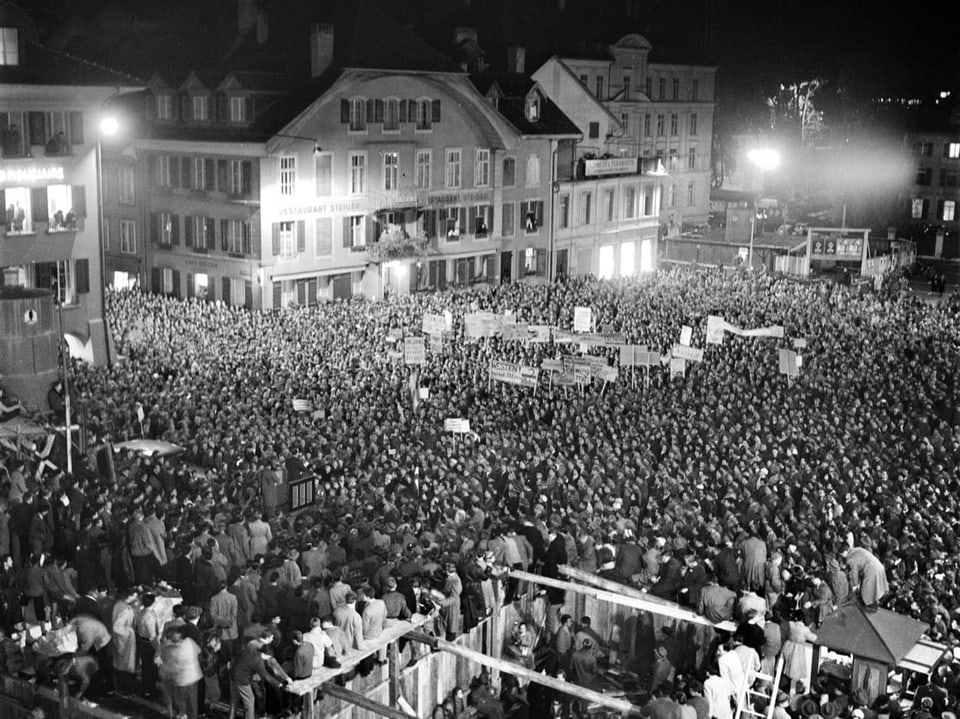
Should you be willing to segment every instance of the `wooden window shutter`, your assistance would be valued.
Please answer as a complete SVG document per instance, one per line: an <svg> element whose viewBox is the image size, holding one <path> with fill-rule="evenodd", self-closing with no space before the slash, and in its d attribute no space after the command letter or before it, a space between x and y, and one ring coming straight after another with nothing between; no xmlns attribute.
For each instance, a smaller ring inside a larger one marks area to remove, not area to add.
<svg viewBox="0 0 960 719"><path fill-rule="evenodd" d="M169 156L169 175L171 187L178 188L180 187L180 156Z"/></svg>
<svg viewBox="0 0 960 719"><path fill-rule="evenodd" d="M341 123L349 123L350 119L350 100L346 99L341 99Z"/></svg>
<svg viewBox="0 0 960 719"><path fill-rule="evenodd" d="M244 195L249 195L252 191L252 184L253 164L249 161L243 161L241 165L241 188L239 188L239 192Z"/></svg>
<svg viewBox="0 0 960 719"><path fill-rule="evenodd" d="M31 189L31 205L33 222L46 222L49 220L47 191L47 187L35 187Z"/></svg>
<svg viewBox="0 0 960 719"><path fill-rule="evenodd" d="M222 279L222 299L225 304L230 305L230 298L231 282L229 277L225 276Z"/></svg>
<svg viewBox="0 0 960 719"><path fill-rule="evenodd" d="M312 306L317 304L317 288L318 282L316 278L310 278L307 283L307 304Z"/></svg>
<svg viewBox="0 0 960 719"><path fill-rule="evenodd" d="M282 283L278 281L273 281L273 308L277 309L281 308L282 302Z"/></svg>
<svg viewBox="0 0 960 719"><path fill-rule="evenodd" d="M217 245L216 240L216 221L212 218L204 218L204 245L207 250L216 249Z"/></svg>
<svg viewBox="0 0 960 719"><path fill-rule="evenodd" d="M194 234L195 228L194 217L190 216L184 216L184 247L193 247L194 243Z"/></svg>
<svg viewBox="0 0 960 719"><path fill-rule="evenodd" d="M182 121L190 120L192 115L191 98L187 92L181 92L179 99L179 119Z"/></svg>
<svg viewBox="0 0 960 719"><path fill-rule="evenodd" d="M180 298L180 286L181 274L179 270L172 270L172 296L176 298Z"/></svg>
<svg viewBox="0 0 960 719"><path fill-rule="evenodd" d="M242 235L241 244L242 253L246 255L251 255L251 238L250 223L247 221L242 221L240 225Z"/></svg>
<svg viewBox="0 0 960 719"><path fill-rule="evenodd" d="M220 219L220 242L221 250L225 252L229 251L228 240L228 225L229 221L225 219Z"/></svg>
<svg viewBox="0 0 960 719"><path fill-rule="evenodd" d="M441 102L438 98L432 101L431 117L433 123L437 123L441 121Z"/></svg>
<svg viewBox="0 0 960 719"><path fill-rule="evenodd" d="M215 161L211 158L204 158L204 177L205 187L203 189L212 191L217 189L215 181Z"/></svg>
<svg viewBox="0 0 960 719"><path fill-rule="evenodd" d="M253 256L260 259L261 253L261 247L259 223L259 216L255 213L249 222L245 223L249 230L249 234L251 241L251 248Z"/></svg>
<svg viewBox="0 0 960 719"><path fill-rule="evenodd" d="M189 298L193 297L194 291L193 293L194 288L193 277L192 273L186 273L186 296L189 300Z"/></svg>
<svg viewBox="0 0 960 719"><path fill-rule="evenodd" d="M180 216L173 214L170 215L171 231L171 245L179 245L180 233Z"/></svg>
<svg viewBox="0 0 960 719"><path fill-rule="evenodd" d="M184 189L193 189L193 165L192 158L182 157L180 160L180 186Z"/></svg>
<svg viewBox="0 0 960 719"><path fill-rule="evenodd" d="M147 174L150 183L154 186L161 186L161 182L158 173L158 165L157 158L154 154L147 157Z"/></svg>
<svg viewBox="0 0 960 719"><path fill-rule="evenodd" d="M7 225L7 214L6 210L7 206L5 199L5 191L2 189L0 189L0 225ZM0 276L0 284L2 284L2 276Z"/></svg>
<svg viewBox="0 0 960 719"><path fill-rule="evenodd" d="M84 141L83 112L79 111L72 111L69 113L70 133L69 137L71 145L82 145Z"/></svg>
<svg viewBox="0 0 960 719"><path fill-rule="evenodd" d="M159 294L161 290L161 273L160 268L155 267L151 269L151 291L156 294Z"/></svg>
<svg viewBox="0 0 960 719"><path fill-rule="evenodd" d="M384 105L383 100L379 99L375 99L375 123L382 123L384 115Z"/></svg>
<svg viewBox="0 0 960 719"><path fill-rule="evenodd" d="M343 220L343 231L342 244L344 248L350 248L352 244L350 218L346 216Z"/></svg>
<svg viewBox="0 0 960 719"><path fill-rule="evenodd" d="M216 186L212 189L225 193L230 192L230 188L228 186L228 176L227 161L224 159L218 159L216 162L217 173L216 171Z"/></svg>
<svg viewBox="0 0 960 719"><path fill-rule="evenodd" d="M296 241L298 254L301 254L305 252L305 220L298 220L296 223Z"/></svg>
<svg viewBox="0 0 960 719"><path fill-rule="evenodd" d="M280 223L272 223L272 255L277 257L280 253Z"/></svg>
<svg viewBox="0 0 960 719"><path fill-rule="evenodd" d="M244 100L244 120L247 124L253 122L255 111L255 105L253 97L246 97Z"/></svg>
<svg viewBox="0 0 960 719"><path fill-rule="evenodd" d="M253 287L251 281L247 280L244 285L244 306L249 309L253 309Z"/></svg>
<svg viewBox="0 0 960 719"><path fill-rule="evenodd" d="M85 189L86 189L84 185L73 185L71 188L71 200L73 209L78 217L87 217L87 210Z"/></svg>
<svg viewBox="0 0 960 719"><path fill-rule="evenodd" d="M375 101L372 99L368 99L366 102L366 122L371 123L375 122Z"/></svg>
<svg viewBox="0 0 960 719"><path fill-rule="evenodd" d="M149 224L150 228L150 238L153 243L160 243L162 237L161 218L159 213L154 212L150 214L150 220Z"/></svg>
<svg viewBox="0 0 960 719"><path fill-rule="evenodd" d="M28 119L29 141L30 145L46 145L46 119L43 112L38 112L32 111L28 113Z"/></svg>
<svg viewBox="0 0 960 719"><path fill-rule="evenodd" d="M218 93L216 97L216 120L220 122L226 122L230 120L229 113L229 105L227 96L222 93Z"/></svg>
<svg viewBox="0 0 960 719"><path fill-rule="evenodd" d="M537 275L546 275L546 249L537 249L536 254L536 271Z"/></svg>
<svg viewBox="0 0 960 719"><path fill-rule="evenodd" d="M84 258L75 260L75 286L77 294L86 294L90 292L89 260Z"/></svg>
<svg viewBox="0 0 960 719"><path fill-rule="evenodd" d="M398 104L399 106L399 122L404 123L408 121L408 100L400 100Z"/></svg>

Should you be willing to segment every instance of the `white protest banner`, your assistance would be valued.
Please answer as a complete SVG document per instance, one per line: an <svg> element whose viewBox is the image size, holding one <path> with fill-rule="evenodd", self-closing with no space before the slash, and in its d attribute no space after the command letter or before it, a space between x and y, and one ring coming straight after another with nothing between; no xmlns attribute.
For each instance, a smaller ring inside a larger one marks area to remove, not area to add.
<svg viewBox="0 0 960 719"><path fill-rule="evenodd" d="M443 353L443 338L442 334L430 334L430 351L433 353Z"/></svg>
<svg viewBox="0 0 960 719"><path fill-rule="evenodd" d="M422 365L426 364L426 358L425 337L406 337L404 340L404 361L405 365Z"/></svg>
<svg viewBox="0 0 960 719"><path fill-rule="evenodd" d="M574 312L574 332L582 333L585 332L591 332L592 328L592 309L589 307L575 307Z"/></svg>
<svg viewBox="0 0 960 719"><path fill-rule="evenodd" d="M562 364L560 360L554 359L544 359L541 363L541 370L549 372L558 372L562 371Z"/></svg>
<svg viewBox="0 0 960 719"><path fill-rule="evenodd" d="M681 329L679 344L686 346L690 346L692 339L693 328L687 325L683 325Z"/></svg>
<svg viewBox="0 0 960 719"><path fill-rule="evenodd" d="M789 377L795 377L799 375L798 357L795 351L787 349L779 349L779 373L787 375Z"/></svg>
<svg viewBox="0 0 960 719"><path fill-rule="evenodd" d="M446 321L443 315L426 313L422 317L422 329L423 333L432 335L436 334L437 335L441 334L447 329L446 325Z"/></svg>
<svg viewBox="0 0 960 719"><path fill-rule="evenodd" d="M603 346L609 348L618 348L626 345L626 338L621 334L612 334L610 335L604 335L603 340Z"/></svg>
<svg viewBox="0 0 960 719"><path fill-rule="evenodd" d="M794 338L792 341L793 348L798 350L801 349L805 349L807 346L807 340L804 338Z"/></svg>
<svg viewBox="0 0 960 719"><path fill-rule="evenodd" d="M502 337L504 341L525 341L530 337L527 323L512 323L510 324L503 324L501 329L502 333Z"/></svg>
<svg viewBox="0 0 960 719"><path fill-rule="evenodd" d="M620 366L623 367L634 366L636 363L636 355L637 345L622 345L619 350L619 358Z"/></svg>
<svg viewBox="0 0 960 719"><path fill-rule="evenodd" d="M573 343L575 335L570 332L558 329L555 329L553 333L555 343Z"/></svg>
<svg viewBox="0 0 960 719"><path fill-rule="evenodd" d="M764 327L745 330L741 330L737 333L745 337L769 337L781 339L784 337L784 330L783 326L777 325Z"/></svg>
<svg viewBox="0 0 960 719"><path fill-rule="evenodd" d="M706 336L706 344L723 344L726 329L728 325L723 318L715 315L709 315L707 319Z"/></svg>
<svg viewBox="0 0 960 719"><path fill-rule="evenodd" d="M598 378L604 382L616 382L619 376L619 370L615 367L605 366L600 368L596 375Z"/></svg>
<svg viewBox="0 0 960 719"><path fill-rule="evenodd" d="M388 349L387 354L388 358L392 360L398 360L403 358L403 352L399 350Z"/></svg>
<svg viewBox="0 0 960 719"><path fill-rule="evenodd" d="M492 361L490 365L489 375L490 381L497 381L522 386L536 388L538 383L539 369L523 366L518 364L500 361Z"/></svg>
<svg viewBox="0 0 960 719"><path fill-rule="evenodd" d="M310 400L304 399L293 399L293 410L296 412L309 412L313 410L313 404Z"/></svg>
<svg viewBox="0 0 960 719"><path fill-rule="evenodd" d="M460 418L449 418L444 420L444 431L454 433L462 433L460 434L471 433L470 424L469 420Z"/></svg>
<svg viewBox="0 0 960 719"><path fill-rule="evenodd" d="M674 357L670 359L669 367L671 379L678 376L683 377L685 376L686 366L686 359L678 357Z"/></svg>
<svg viewBox="0 0 960 719"><path fill-rule="evenodd" d="M687 346L679 344L675 344L670 352L674 358L680 358L695 362L702 362L704 353L702 349Z"/></svg>
<svg viewBox="0 0 960 719"><path fill-rule="evenodd" d="M393 343L397 342L403 335L403 330L400 328L391 328L388 332L387 337L387 341Z"/></svg>
<svg viewBox="0 0 960 719"><path fill-rule="evenodd" d="M479 317L480 332L482 337L492 337L501 332L503 318L490 312L477 313Z"/></svg>
<svg viewBox="0 0 960 719"><path fill-rule="evenodd" d="M443 314L445 323L445 330L452 330L453 326L453 316L451 310L444 310Z"/></svg>
<svg viewBox="0 0 960 719"><path fill-rule="evenodd" d="M541 343L545 343L550 341L551 334L550 330L551 328L547 325L529 325L527 330L531 333L530 342Z"/></svg>

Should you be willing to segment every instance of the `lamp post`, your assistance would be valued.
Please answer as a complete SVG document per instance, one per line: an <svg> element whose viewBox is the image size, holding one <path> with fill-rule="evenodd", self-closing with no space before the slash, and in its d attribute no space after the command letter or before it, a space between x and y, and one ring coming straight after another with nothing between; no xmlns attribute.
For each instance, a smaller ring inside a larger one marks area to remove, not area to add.
<svg viewBox="0 0 960 719"><path fill-rule="evenodd" d="M756 226L757 200L763 188L762 181L763 173L777 168L780 163L780 154L777 150L770 148L756 148L749 151L747 155L748 160L760 171L761 181L760 186L755 197L751 218L751 222L748 255L748 266L752 271Z"/></svg>
<svg viewBox="0 0 960 719"><path fill-rule="evenodd" d="M105 115L100 119L97 141L96 154L98 242L99 247L100 271L101 309L103 320L107 366L111 364L109 328L106 315L106 258L104 244L104 192L102 146L104 138L110 138L119 134L120 126L118 119L111 115ZM68 444L69 448L69 419L68 421Z"/></svg>

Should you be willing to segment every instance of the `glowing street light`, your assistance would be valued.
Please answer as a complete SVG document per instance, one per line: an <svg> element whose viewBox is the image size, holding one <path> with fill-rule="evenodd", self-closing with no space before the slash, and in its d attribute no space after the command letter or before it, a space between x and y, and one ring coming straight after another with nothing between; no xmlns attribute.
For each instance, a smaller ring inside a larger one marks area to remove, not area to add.
<svg viewBox="0 0 960 719"><path fill-rule="evenodd" d="M113 116L106 116L101 119L100 126L100 132L102 136L109 137L115 136L120 131L120 125L118 119Z"/></svg>
<svg viewBox="0 0 960 719"><path fill-rule="evenodd" d="M774 170L779 167L781 158L779 151L775 149L767 147L768 148L755 148L748 151L747 158L761 173ZM755 237L756 214L756 201L752 212L748 256L748 266L752 271L753 267L752 263ZM762 193L762 182L760 190Z"/></svg>

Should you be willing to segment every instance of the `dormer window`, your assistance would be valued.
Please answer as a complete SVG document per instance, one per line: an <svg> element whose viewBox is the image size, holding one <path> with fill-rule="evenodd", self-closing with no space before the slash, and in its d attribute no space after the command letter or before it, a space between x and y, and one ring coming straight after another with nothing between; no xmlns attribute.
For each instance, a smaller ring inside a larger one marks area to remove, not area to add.
<svg viewBox="0 0 960 719"><path fill-rule="evenodd" d="M229 100L229 116L230 122L239 123L247 122L246 111L246 98L242 97L231 97Z"/></svg>
<svg viewBox="0 0 960 719"><path fill-rule="evenodd" d="M0 27L0 65L5 66L14 66L19 65L19 52L18 29L13 27Z"/></svg>
<svg viewBox="0 0 960 719"><path fill-rule="evenodd" d="M541 108L540 105L540 98L538 94L534 92L528 96L526 106L526 116L528 121L533 122L539 121Z"/></svg>
<svg viewBox="0 0 960 719"><path fill-rule="evenodd" d="M208 98L203 95L192 97L192 116L194 121L207 121L209 118L209 107Z"/></svg>
<svg viewBox="0 0 960 719"><path fill-rule="evenodd" d="M157 117L160 120L174 120L173 107L173 98L171 94L167 93L160 93L155 96Z"/></svg>

